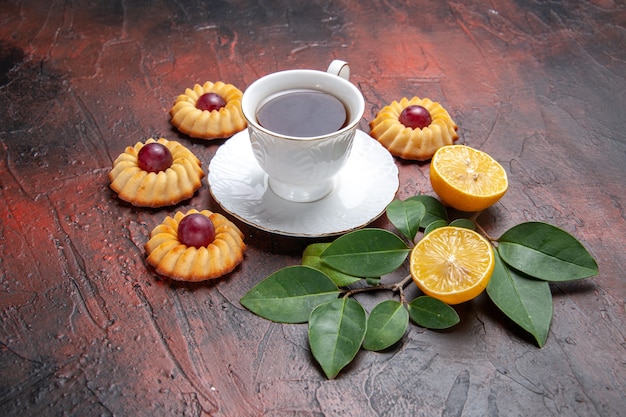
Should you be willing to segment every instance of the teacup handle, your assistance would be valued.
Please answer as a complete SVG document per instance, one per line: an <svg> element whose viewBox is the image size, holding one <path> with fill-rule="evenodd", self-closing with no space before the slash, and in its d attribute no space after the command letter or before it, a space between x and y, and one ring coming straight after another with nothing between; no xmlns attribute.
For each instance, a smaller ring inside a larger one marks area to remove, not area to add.
<svg viewBox="0 0 626 417"><path fill-rule="evenodd" d="M344 61L340 60L333 60L328 67L327 72L338 76L347 80L349 80L350 74L350 67L348 63Z"/></svg>

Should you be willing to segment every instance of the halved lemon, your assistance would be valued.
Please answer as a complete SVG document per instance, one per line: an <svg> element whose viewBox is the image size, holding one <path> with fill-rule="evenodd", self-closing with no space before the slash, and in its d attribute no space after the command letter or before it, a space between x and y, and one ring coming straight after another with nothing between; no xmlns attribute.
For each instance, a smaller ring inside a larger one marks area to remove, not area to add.
<svg viewBox="0 0 626 417"><path fill-rule="evenodd" d="M464 145L449 145L439 149L432 158L430 169L430 179L432 187L443 203L461 211L470 212L475 212L483 210L496 203L506 192L508 188L508 181L506 171L496 160L484 152Z"/></svg>
<svg viewBox="0 0 626 417"><path fill-rule="evenodd" d="M410 273L415 283L425 294L438 299L448 304L458 304L472 299L479 295L486 287L492 275L495 263L493 249L490 243L482 236L473 230L450 226L435 229L423 237L412 250L410 257Z"/></svg>

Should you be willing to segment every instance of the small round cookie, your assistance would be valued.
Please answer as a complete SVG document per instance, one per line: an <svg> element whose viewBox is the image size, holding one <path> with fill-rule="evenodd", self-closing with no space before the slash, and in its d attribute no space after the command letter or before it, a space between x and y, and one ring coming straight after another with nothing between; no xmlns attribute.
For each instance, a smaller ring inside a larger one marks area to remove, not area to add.
<svg viewBox="0 0 626 417"><path fill-rule="evenodd" d="M246 247L243 241L244 234L223 215L206 210L199 211L192 209L186 213L178 212L173 217L167 216L162 223L154 228L150 235L150 239L144 246L147 256L147 261L155 270L159 274L175 280L197 282L217 278L229 273L242 262Z"/></svg>
<svg viewBox="0 0 626 417"><path fill-rule="evenodd" d="M200 160L190 151L180 143L162 138L157 140L150 138L144 143L138 142L132 147L127 147L124 152L117 157L108 176L111 182L110 188L118 194L119 198L136 206L153 208L173 205L191 197L201 187L204 174Z"/></svg>
<svg viewBox="0 0 626 417"><path fill-rule="evenodd" d="M247 124L241 109L242 92L233 85L219 81L215 83L207 82L202 85L195 84L192 90L187 87L184 94L179 95L170 111L171 123L181 132L195 138L207 139L226 138L246 128Z"/></svg>
<svg viewBox="0 0 626 417"><path fill-rule="evenodd" d="M374 120L370 122L370 135L376 139L394 155L404 159L421 161L430 159L440 147L453 144L458 138L456 124L445 109L438 103L426 98L413 97L412 99L402 98L400 102L394 101L380 110ZM426 122L410 128L411 123L405 120L419 119ZM404 120L407 125L403 124L400 120Z"/></svg>

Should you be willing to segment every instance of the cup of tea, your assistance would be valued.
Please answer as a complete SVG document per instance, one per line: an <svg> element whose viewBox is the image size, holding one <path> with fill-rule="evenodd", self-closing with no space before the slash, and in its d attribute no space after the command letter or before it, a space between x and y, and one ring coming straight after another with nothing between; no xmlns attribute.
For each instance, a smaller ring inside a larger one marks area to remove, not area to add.
<svg viewBox="0 0 626 417"><path fill-rule="evenodd" d="M311 202L323 198L333 190L335 176L342 168L349 157L357 127L364 113L364 99L360 91L349 81L350 69L346 61L334 60L329 66L327 71L304 69L287 70L266 75L252 83L245 91L242 98L242 111L247 121L252 149L258 163L268 176L269 187L277 195L287 200L297 202Z"/></svg>

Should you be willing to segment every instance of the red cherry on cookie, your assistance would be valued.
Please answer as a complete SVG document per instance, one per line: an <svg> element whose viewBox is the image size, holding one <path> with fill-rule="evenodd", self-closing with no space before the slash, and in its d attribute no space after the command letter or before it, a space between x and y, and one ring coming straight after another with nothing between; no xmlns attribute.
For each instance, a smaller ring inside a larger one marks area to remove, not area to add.
<svg viewBox="0 0 626 417"><path fill-rule="evenodd" d="M196 108L203 110L209 111L218 110L226 105L225 100L219 95L215 93L209 92L211 93L206 93L200 96L196 103Z"/></svg>
<svg viewBox="0 0 626 417"><path fill-rule="evenodd" d="M169 149L165 146L156 142L150 143L143 146L138 153L138 166L143 170L156 173L167 170L173 164L173 157Z"/></svg>
<svg viewBox="0 0 626 417"><path fill-rule="evenodd" d="M192 246L198 248L207 246L214 241L216 233L213 222L205 215L198 213L194 213L185 216L180 222L178 226L178 240L186 246Z"/></svg>
<svg viewBox="0 0 626 417"><path fill-rule="evenodd" d="M398 120L405 126L413 129L417 128L422 129L430 125L432 121L431 116L427 109L419 105L412 105L403 109Z"/></svg>

